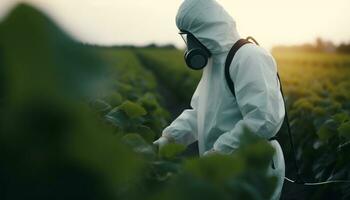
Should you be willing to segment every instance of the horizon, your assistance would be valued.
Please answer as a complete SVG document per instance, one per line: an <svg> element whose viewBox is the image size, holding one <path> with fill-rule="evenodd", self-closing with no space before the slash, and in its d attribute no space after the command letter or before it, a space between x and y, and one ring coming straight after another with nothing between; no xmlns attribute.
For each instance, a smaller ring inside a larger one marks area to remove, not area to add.
<svg viewBox="0 0 350 200"><path fill-rule="evenodd" d="M0 19L1 21L14 6L19 3L27 3L39 9L47 15L66 32L75 39L87 44L92 44L106 46L116 46L125 45L142 46L150 44L164 45L171 44L179 48L184 48L183 42L179 36L175 23L175 17L178 7L182 0L174 0L166 3L160 0L146 0L141 2L131 1L127 2L123 1L99 0L101 1L87 0L83 1L79 0L72 2L65 0L53 0L48 2L43 0L3 0L4 2L0 7ZM314 8L316 0L303 4L299 11L299 15L290 16L287 11L298 7L300 0L297 0L293 3L279 2L276 0L267 0L264 2L260 2L238 0L233 2L226 0L218 0L235 19L241 36L253 35L263 46L269 48L281 45L299 45L307 43L313 44L317 38L321 38L326 41L331 41L336 44L345 43L350 42L350 28L347 21L350 17L350 13L346 12L346 6L350 7L350 3L345 0L336 0L337 4L328 2L318 2L318 6ZM294 27L304 27L304 28L289 34L285 33ZM266 8L272 7L265 13L259 7ZM308 23L317 18L321 19L312 24ZM146 10L155 5L159 6L152 10ZM249 8L250 12L248 13L241 8ZM313 10L312 16L307 15L312 8ZM254 7L248 7L253 2L257 5ZM256 19L261 13L266 14ZM279 28L272 28L279 23ZM270 23L265 24L260 22L268 22L270 18ZM248 14L255 13L253 17ZM334 5L331 10L329 5ZM167 8L161 6L166 4ZM284 10L280 8L289 8ZM120 16L126 16L121 19ZM230 8L238 8L235 10ZM329 12L321 12L325 10ZM303 19L301 23L299 19ZM143 23L140 24L141 19Z"/></svg>

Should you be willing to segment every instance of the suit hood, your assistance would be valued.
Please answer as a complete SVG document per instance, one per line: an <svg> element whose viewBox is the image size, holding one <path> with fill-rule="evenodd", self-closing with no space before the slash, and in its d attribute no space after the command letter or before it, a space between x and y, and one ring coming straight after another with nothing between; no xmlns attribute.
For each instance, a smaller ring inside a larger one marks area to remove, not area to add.
<svg viewBox="0 0 350 200"><path fill-rule="evenodd" d="M218 54L228 52L234 44L234 43L240 39L240 37L237 31L236 26L235 20L231 17L219 3L214 0L185 0L180 7L177 14L176 19L176 24L179 30L183 30L187 31L191 33L204 45L209 49L212 54Z"/></svg>

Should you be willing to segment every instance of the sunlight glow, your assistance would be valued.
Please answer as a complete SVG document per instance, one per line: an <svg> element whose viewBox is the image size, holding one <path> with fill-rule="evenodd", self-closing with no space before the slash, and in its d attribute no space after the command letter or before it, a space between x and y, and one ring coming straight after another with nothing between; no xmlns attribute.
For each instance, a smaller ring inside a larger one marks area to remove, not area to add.
<svg viewBox="0 0 350 200"><path fill-rule="evenodd" d="M175 15L182 0L73 0L21 0L32 3L43 9L71 34L84 42L109 45L118 44L145 44L153 42L161 44L172 43L179 45L183 43L177 32L175 24ZM292 1L282 0L218 0L237 21L239 31L242 36L253 35L265 46L269 48L277 44L291 44L307 42L312 42L316 37L320 37L337 42L350 41L350 0L296 0ZM0 17L4 15L18 0L1 0L0 9Z"/></svg>

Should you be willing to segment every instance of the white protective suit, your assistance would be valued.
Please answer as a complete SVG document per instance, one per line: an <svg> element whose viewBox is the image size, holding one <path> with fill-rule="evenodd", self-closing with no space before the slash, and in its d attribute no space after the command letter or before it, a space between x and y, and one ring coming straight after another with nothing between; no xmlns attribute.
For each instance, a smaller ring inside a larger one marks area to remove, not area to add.
<svg viewBox="0 0 350 200"><path fill-rule="evenodd" d="M226 58L230 49L240 37L237 31L235 22L229 14L214 0L185 0L179 9L176 19L178 29L188 31L194 35L201 43L207 47L212 54L208 64L204 69L202 77L192 98L191 105L192 109L186 110L163 131L162 135L173 140L178 143L188 145L198 140L200 156L211 150L223 153L231 153L240 146L240 135L244 133L244 126L263 138L268 139L276 135L282 124L285 115L283 99L280 90L279 82L277 78L277 69L275 61L269 52L258 46L251 44L244 45L236 54L230 68L231 77L235 85L236 99L232 94L227 84L224 71ZM278 177L278 185L272 199L279 199L285 174L285 168L283 154L279 143L275 140L270 142L276 151L273 158L275 169L270 168L270 172Z"/></svg>

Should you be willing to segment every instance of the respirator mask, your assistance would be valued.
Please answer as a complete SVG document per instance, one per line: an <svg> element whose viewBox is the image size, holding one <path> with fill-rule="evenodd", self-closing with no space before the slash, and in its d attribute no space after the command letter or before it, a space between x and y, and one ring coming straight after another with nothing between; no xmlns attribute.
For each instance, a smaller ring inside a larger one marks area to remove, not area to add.
<svg viewBox="0 0 350 200"><path fill-rule="evenodd" d="M210 51L197 39L194 35L187 31L180 31L179 35L180 34L187 46L187 50L185 51L184 58L186 63L188 67L194 70L200 70L204 68L206 66L211 55Z"/></svg>

